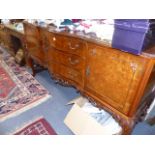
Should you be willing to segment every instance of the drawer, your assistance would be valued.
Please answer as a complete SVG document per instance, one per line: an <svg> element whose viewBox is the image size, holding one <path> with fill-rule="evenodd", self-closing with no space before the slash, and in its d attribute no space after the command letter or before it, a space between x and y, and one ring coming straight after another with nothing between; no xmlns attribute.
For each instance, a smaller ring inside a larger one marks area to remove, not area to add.
<svg viewBox="0 0 155 155"><path fill-rule="evenodd" d="M47 55L47 59L50 59L47 61L53 61L59 63L60 63L69 67L71 67L80 71L80 73L83 69L84 71L85 64L84 66L84 61L81 57L71 54L67 54L63 52L57 50L53 48L49 50L48 49Z"/></svg>
<svg viewBox="0 0 155 155"><path fill-rule="evenodd" d="M60 35L56 35L58 34L55 35L51 35L50 42L51 46L55 47L56 49L61 50L72 53L73 54L78 55L83 57L84 55L84 51L86 47L86 45L84 41L79 39L64 36Z"/></svg>
<svg viewBox="0 0 155 155"><path fill-rule="evenodd" d="M48 62L48 68L51 73L58 74L64 77L77 83L81 85L83 85L83 77L81 73L75 70L70 68L63 65L61 65L57 63L50 62L49 64Z"/></svg>

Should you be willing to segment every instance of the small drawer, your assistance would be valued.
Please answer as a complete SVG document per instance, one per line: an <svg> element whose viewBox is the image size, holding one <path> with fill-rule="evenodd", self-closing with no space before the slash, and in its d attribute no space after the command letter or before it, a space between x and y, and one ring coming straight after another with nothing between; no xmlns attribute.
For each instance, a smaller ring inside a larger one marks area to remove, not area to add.
<svg viewBox="0 0 155 155"><path fill-rule="evenodd" d="M74 38L72 37L68 37L60 35L55 34L57 35L52 35L52 37L50 39L51 46L52 46L57 49L60 50L68 52L73 54L78 55L83 57L84 55L84 51L86 47L85 44L85 42L79 39Z"/></svg>
<svg viewBox="0 0 155 155"><path fill-rule="evenodd" d="M80 73L83 69L84 71L84 60L80 57L72 54L68 54L57 50L53 48L50 50L48 50L47 56L49 61L53 61L67 66L70 67L71 67L80 71Z"/></svg>
<svg viewBox="0 0 155 155"><path fill-rule="evenodd" d="M82 40L74 38L66 37L64 38L65 42L65 49L69 51L75 53L73 54L78 54L79 56L80 52L83 52L84 44L84 42Z"/></svg>
<svg viewBox="0 0 155 155"><path fill-rule="evenodd" d="M66 69L64 68L65 73L64 76L65 74L67 78L72 80L78 83L82 83L83 80L82 77L81 73L74 70L66 67Z"/></svg>

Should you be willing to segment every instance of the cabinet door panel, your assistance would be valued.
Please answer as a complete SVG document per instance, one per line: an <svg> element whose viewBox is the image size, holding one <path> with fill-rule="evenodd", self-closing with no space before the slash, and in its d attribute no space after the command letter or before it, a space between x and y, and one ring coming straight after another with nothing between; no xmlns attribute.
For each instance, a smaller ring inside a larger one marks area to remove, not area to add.
<svg viewBox="0 0 155 155"><path fill-rule="evenodd" d="M85 81L86 81L85 89L104 101L105 103L109 104L113 107L125 114L127 114L133 101L137 91L138 91L138 87L142 78L144 74L145 69L147 66L147 59L123 52L105 47L102 47L91 44L89 44L87 54L86 77Z"/></svg>

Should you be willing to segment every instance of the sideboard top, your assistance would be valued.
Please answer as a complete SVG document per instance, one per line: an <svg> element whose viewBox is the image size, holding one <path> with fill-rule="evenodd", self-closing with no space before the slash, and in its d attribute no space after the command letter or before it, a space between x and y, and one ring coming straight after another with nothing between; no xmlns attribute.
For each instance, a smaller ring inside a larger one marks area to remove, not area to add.
<svg viewBox="0 0 155 155"><path fill-rule="evenodd" d="M100 46L105 46L109 48L114 48L111 46L111 42L108 40L102 40L90 34L85 34L82 32L71 33L67 31L61 31L56 29L56 27L48 25L44 26L41 26L36 23L29 23L26 21L22 22L28 24L29 24L42 29L49 32L56 34L61 35L72 37L82 39L88 42L96 44ZM145 50L147 51L143 51L141 55L134 55L137 56L142 56L142 57L155 59L155 46L151 47L152 48ZM122 51L122 50L117 49L117 50ZM123 52L125 52L124 50ZM126 53L128 53L127 51Z"/></svg>

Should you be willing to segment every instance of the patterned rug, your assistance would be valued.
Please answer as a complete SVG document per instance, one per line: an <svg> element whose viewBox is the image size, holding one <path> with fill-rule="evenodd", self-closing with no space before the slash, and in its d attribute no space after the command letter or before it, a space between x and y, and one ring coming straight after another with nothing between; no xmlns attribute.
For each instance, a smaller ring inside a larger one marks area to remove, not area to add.
<svg viewBox="0 0 155 155"><path fill-rule="evenodd" d="M15 116L22 112L31 108L45 101L50 97L51 97L46 89L29 73L27 71L25 67L20 67L15 61L13 57L9 54L5 52L4 52L0 54L0 121L3 121L10 117Z"/></svg>
<svg viewBox="0 0 155 155"><path fill-rule="evenodd" d="M15 133L14 135L57 135L55 131L54 130L44 118L41 118L37 120L32 123L29 124L24 127Z"/></svg>

